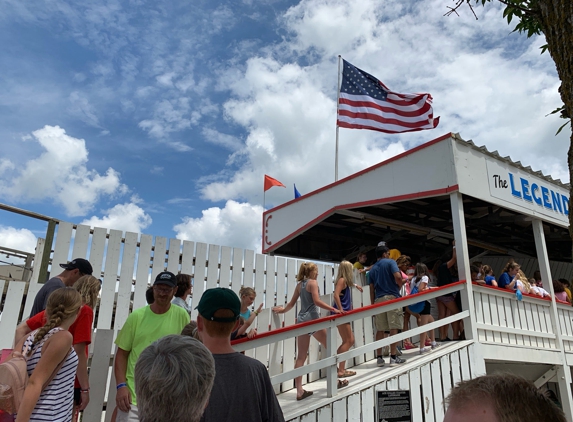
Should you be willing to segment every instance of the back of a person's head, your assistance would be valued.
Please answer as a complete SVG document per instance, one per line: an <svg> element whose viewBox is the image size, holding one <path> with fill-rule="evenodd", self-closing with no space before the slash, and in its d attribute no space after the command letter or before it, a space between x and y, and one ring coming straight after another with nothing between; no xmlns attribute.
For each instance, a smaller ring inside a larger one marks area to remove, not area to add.
<svg viewBox="0 0 573 422"><path fill-rule="evenodd" d="M561 283L557 280L553 280L553 284L554 292L556 293L560 293L565 291L565 289L562 283Z"/></svg>
<svg viewBox="0 0 573 422"><path fill-rule="evenodd" d="M72 287L62 287L52 292L48 297L45 314L46 316L46 324L38 330L34 338L33 343L36 344L52 329L59 326L73 316L76 316L79 310L82 305L82 301L80 293ZM32 350L30 347L29 354L31 354Z"/></svg>
<svg viewBox="0 0 573 422"><path fill-rule="evenodd" d="M139 422L156 422L171 421L194 422L199 421L207 404L213 384L215 375L215 364L211 353L202 343L191 337L178 335L169 335L156 341L146 348L140 355L135 366L135 384L139 417Z"/></svg>
<svg viewBox="0 0 573 422"><path fill-rule="evenodd" d="M91 308L95 309L101 286L100 280L93 276L89 275L85 275L80 277L73 287L80 293L83 302Z"/></svg>
<svg viewBox="0 0 573 422"><path fill-rule="evenodd" d="M383 245L378 245L375 250L376 258L381 258L384 254L389 252L389 248L387 246Z"/></svg>
<svg viewBox="0 0 573 422"><path fill-rule="evenodd" d="M491 405L499 422L530 422L537 421L566 422L565 415L545 394L538 390L534 384L518 376L507 373L495 373L497 374L486 375L470 380L461 382L453 389L446 400L449 407L461 414L466 408ZM446 417L448 421L459 420Z"/></svg>
<svg viewBox="0 0 573 422"><path fill-rule="evenodd" d="M396 260L398 266L406 265L410 265L411 263L411 259L409 256L405 255L400 255Z"/></svg>
<svg viewBox="0 0 573 422"><path fill-rule="evenodd" d="M318 268L316 264L311 262L305 262L300 265L299 271L297 275L297 281L302 281L306 279L309 279L312 272L316 270Z"/></svg>
<svg viewBox="0 0 573 422"><path fill-rule="evenodd" d="M174 296L177 297L182 298L185 294L191 287L191 275L187 274L180 273L176 275L177 289L177 290Z"/></svg>
<svg viewBox="0 0 573 422"><path fill-rule="evenodd" d="M181 335L191 337L201 341L201 340L198 333L197 322L195 321L190 321L183 329L181 333Z"/></svg>
<svg viewBox="0 0 573 422"><path fill-rule="evenodd" d="M233 321L226 322L214 321L207 319L203 318L203 322L205 329L206 333L211 337L220 338L229 338L235 326L237 319L236 317ZM219 309L214 312L213 316L217 318L222 318L229 319L234 317L233 311L229 309Z"/></svg>

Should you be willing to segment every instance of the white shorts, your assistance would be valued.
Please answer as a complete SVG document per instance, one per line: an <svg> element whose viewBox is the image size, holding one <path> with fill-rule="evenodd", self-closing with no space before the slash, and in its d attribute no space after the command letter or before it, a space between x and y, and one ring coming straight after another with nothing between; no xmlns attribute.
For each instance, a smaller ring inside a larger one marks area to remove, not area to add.
<svg viewBox="0 0 573 422"><path fill-rule="evenodd" d="M131 404L131 408L129 412L124 412L119 409L118 407L117 412L116 422L137 422L139 421L138 416L138 411L137 406Z"/></svg>

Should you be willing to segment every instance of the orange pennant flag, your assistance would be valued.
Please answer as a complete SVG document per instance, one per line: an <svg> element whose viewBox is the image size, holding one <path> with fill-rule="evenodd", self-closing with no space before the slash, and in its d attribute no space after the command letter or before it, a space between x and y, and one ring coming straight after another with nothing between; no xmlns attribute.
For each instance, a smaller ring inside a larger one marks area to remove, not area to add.
<svg viewBox="0 0 573 422"><path fill-rule="evenodd" d="M286 187L281 182L267 175L265 175L264 184L264 191L266 191L270 189L271 187L275 186Z"/></svg>

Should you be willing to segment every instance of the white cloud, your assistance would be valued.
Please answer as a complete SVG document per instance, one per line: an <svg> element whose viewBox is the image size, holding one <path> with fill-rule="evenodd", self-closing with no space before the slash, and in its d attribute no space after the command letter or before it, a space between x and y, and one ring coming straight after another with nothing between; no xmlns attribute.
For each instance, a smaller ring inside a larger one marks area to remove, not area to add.
<svg viewBox="0 0 573 422"><path fill-rule="evenodd" d="M19 229L12 227L0 225L0 239L2 239L2 246L34 254L37 240L36 236L28 229Z"/></svg>
<svg viewBox="0 0 573 422"><path fill-rule="evenodd" d="M544 41L542 36L527 40L522 34L511 34L498 4L478 10L480 19L476 22L469 10L460 17L442 17L446 10L443 0L433 0L425 2L317 0L303 0L279 18L289 34L282 43L260 50L258 55L247 60L245 67L239 70L235 68L222 73L217 86L230 88L233 97L224 103L225 117L247 131L244 147L229 156L228 164L239 168L234 172L221 171L217 177L201 178L203 198L215 201L233 199L262 204L263 174L268 174L283 182L289 189L273 189L266 193L267 206L292 199L292 182L302 192L308 192L334 181L334 166L337 64L335 58L339 53L347 60L378 77L393 90L404 92L429 92L433 95L435 115L441 115L441 124L436 130L397 135L388 135L370 131L341 129L339 147L339 178L344 177L412 147L451 131L488 148L566 179L567 173L565 160L568 136L565 130L558 138L553 136L560 122L556 117L543 117L561 103L557 90L559 82L549 54L539 56L539 47Z"/></svg>
<svg viewBox="0 0 573 422"><path fill-rule="evenodd" d="M140 233L152 223L152 218L140 207L134 203L125 203L123 204L118 204L104 212L106 215L99 217L94 216L81 222L81 224L88 225L91 227L100 227L110 229Z"/></svg>
<svg viewBox="0 0 573 422"><path fill-rule="evenodd" d="M185 240L252 249L261 252L261 223L263 210L261 206L228 200L224 208L214 207L202 211L202 217L198 218L185 217L182 222L173 227L178 239Z"/></svg>
<svg viewBox="0 0 573 422"><path fill-rule="evenodd" d="M215 129L204 127L202 133L207 141L224 147L230 150L235 151L242 147L242 143L237 137L219 132Z"/></svg>
<svg viewBox="0 0 573 422"><path fill-rule="evenodd" d="M87 168L88 152L84 140L75 138L66 134L65 130L57 126L46 126L32 133L33 137L42 147L45 151L37 158L31 159L22 165L18 170L0 178L0 195L14 201L31 202L46 200L53 200L61 205L69 216L85 215L97 202L103 196L113 196L127 193L127 187L120 183L120 174L112 168L108 168L104 175Z"/></svg>

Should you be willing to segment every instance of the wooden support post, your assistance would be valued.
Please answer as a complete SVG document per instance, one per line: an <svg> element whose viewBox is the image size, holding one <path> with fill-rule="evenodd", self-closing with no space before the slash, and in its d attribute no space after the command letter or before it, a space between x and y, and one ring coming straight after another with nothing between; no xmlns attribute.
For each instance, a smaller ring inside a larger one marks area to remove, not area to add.
<svg viewBox="0 0 573 422"><path fill-rule="evenodd" d="M540 272L543 280L547 281L551 295L551 310L550 314L553 331L556 334L557 346L560 350L562 363L562 367L558 368L558 383L560 391L561 404L567 420L573 420L573 398L571 386L572 378L570 368L567 363L559 320L556 301L552 281L549 259L547 252L543 224L541 220L535 219L532 222L532 226Z"/></svg>
<svg viewBox="0 0 573 422"><path fill-rule="evenodd" d="M464 320L464 327L466 339L472 339L478 341L477 331L477 327L475 323L475 313L469 259L464 211L462 194L458 191L450 193L450 197L452 213L452 221L453 225L457 259L458 272L460 280L466 279L466 289L457 293L461 295L462 306L463 310L469 310L471 316Z"/></svg>
<svg viewBox="0 0 573 422"><path fill-rule="evenodd" d="M335 364L326 368L327 382L327 397L332 397L336 396L337 392L337 383L338 379L337 374L337 367L338 361ZM334 322L332 320L330 326L326 329L327 335L327 344L326 357L336 356L337 345L337 328Z"/></svg>
<svg viewBox="0 0 573 422"><path fill-rule="evenodd" d="M42 259L40 264L40 268L38 276L38 282L43 283L47 281L48 277L48 267L50 262L51 252L54 237L55 229L57 221L52 219L48 221L48 226L44 246L44 251L42 255Z"/></svg>

